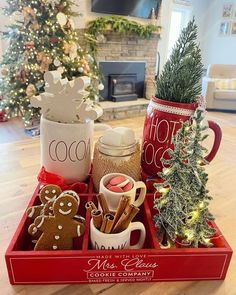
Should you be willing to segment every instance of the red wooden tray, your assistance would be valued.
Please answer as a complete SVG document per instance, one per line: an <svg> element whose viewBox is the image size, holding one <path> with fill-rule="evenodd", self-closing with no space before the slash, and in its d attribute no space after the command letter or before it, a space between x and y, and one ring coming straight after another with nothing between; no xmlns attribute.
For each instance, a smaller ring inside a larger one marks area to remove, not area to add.
<svg viewBox="0 0 236 295"><path fill-rule="evenodd" d="M153 217L156 213L153 209L153 194L147 194L146 199L138 215L138 220L144 223L147 232L146 241L143 249L137 250L92 250L90 246L89 235L89 224L90 216L85 211L84 205L88 200L92 200L95 196L92 190L92 185L90 180L89 193L80 195L81 204L80 205L79 214L86 217L86 230L84 236L75 240L74 246L76 250L54 251L34 251L27 229L30 222L25 213L10 243L5 255L9 278L11 284L59 284L82 283L111 283L146 282L168 281L191 280L223 280L226 275L232 254L232 250L214 222L213 227L217 229L217 234L218 238L214 240L215 248L202 248L194 249L192 248L160 249L156 234L156 230L154 226ZM29 206L39 203L38 195L39 187L38 185L31 200ZM133 234L132 241L134 243L137 237Z"/></svg>

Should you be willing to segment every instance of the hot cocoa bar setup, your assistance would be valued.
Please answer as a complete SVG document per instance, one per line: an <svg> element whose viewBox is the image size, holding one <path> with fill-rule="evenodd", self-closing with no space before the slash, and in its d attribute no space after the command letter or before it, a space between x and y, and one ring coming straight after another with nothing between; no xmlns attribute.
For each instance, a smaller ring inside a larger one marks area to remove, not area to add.
<svg viewBox="0 0 236 295"><path fill-rule="evenodd" d="M196 26L193 19L182 32L161 75L157 80L157 90L148 107L144 125L142 141L137 140L133 130L124 126L106 129L97 142L93 143L94 122L102 115L102 108L88 99L90 80L86 75L69 81L57 71L48 71L44 74L45 84L45 92L31 98L31 106L41 108L41 167L38 177L38 185L5 254L10 284L123 283L192 280L223 280L226 275L232 255L232 250L214 221L213 212L209 212L209 204L213 198L207 188L208 176L204 167L216 156L221 140L221 128L214 122L206 120L206 113L199 83L202 73L200 49L196 43ZM213 130L214 136L213 145L209 154L203 144L209 128Z"/></svg>

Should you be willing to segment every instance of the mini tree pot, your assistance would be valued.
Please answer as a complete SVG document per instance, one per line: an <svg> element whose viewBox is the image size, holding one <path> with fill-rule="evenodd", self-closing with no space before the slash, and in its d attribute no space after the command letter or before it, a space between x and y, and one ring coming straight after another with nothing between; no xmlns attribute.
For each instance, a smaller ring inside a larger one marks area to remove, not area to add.
<svg viewBox="0 0 236 295"><path fill-rule="evenodd" d="M190 119L198 106L196 103L181 103L164 100L154 97L153 97L149 104L144 124L143 134L142 153L141 163L142 169L142 174L144 179L152 177L157 177L157 173L162 171L163 167L161 160L162 157L168 160L168 155L167 151L169 148L173 148L172 139L176 132L181 127L182 123ZM210 152L206 157L206 161L212 161L216 154L219 148L222 136L221 128L214 121L208 121L209 128L213 130L214 134L214 141L213 146Z"/></svg>

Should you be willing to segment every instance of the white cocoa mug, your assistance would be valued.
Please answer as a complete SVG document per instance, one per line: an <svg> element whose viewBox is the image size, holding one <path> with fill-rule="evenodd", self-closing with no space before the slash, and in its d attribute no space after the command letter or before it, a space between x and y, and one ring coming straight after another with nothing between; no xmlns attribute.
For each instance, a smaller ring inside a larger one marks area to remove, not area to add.
<svg viewBox="0 0 236 295"><path fill-rule="evenodd" d="M67 183L72 183L78 181L85 181L89 174L91 167L91 155L94 126L94 122L90 121L86 123L76 123L72 124L68 123L60 123L48 120L42 116L40 125L41 141L41 163L47 171L64 177Z"/></svg>
<svg viewBox="0 0 236 295"><path fill-rule="evenodd" d="M135 205L137 207L141 206L143 203L145 199L146 193L146 187L145 183L141 181L137 181L137 182L131 177L127 175L120 173L111 173L102 177L99 188L99 193L103 193L107 201L110 211L116 211L117 208L120 200L122 196L129 196L131 199L131 204ZM110 190L106 188L106 186L112 178L116 177L117 176L123 176L131 181L133 185L132 189L126 192L117 193L117 192L110 191ZM140 188L140 192L138 196L136 196L136 191Z"/></svg>
<svg viewBox="0 0 236 295"><path fill-rule="evenodd" d="M130 223L128 227L123 231L119 233L110 234L104 233L100 231L94 226L93 221L91 218L90 225L90 237L91 245L92 249L99 250L111 250L134 249L141 249L143 246L145 241L146 235L146 231L144 226L143 223L139 222L134 222ZM134 245L130 245L131 233L136 230L140 230L140 237L138 242Z"/></svg>

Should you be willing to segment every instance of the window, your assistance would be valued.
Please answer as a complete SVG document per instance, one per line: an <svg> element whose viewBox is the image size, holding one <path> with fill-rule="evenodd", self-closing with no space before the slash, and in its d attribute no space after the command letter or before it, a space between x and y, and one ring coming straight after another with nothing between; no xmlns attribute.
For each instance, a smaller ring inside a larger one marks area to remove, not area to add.
<svg viewBox="0 0 236 295"><path fill-rule="evenodd" d="M189 21L191 17L191 7L189 6L177 5L173 5L173 7L171 15L171 20L169 37L168 46L168 58L171 53L173 48L179 36L182 29L186 26Z"/></svg>

